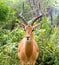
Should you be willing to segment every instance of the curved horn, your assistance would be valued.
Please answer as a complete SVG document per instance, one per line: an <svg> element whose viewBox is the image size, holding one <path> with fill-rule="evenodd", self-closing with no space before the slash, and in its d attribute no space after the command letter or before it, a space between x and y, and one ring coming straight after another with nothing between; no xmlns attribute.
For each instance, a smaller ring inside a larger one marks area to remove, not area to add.
<svg viewBox="0 0 59 65"><path fill-rule="evenodd" d="M39 19L40 18L39 22L40 21L41 21L43 15L41 15L33 19L31 25L33 25L35 21Z"/></svg>
<svg viewBox="0 0 59 65"><path fill-rule="evenodd" d="M28 24L26 19L20 14L19 13L18 17L21 18L26 25Z"/></svg>

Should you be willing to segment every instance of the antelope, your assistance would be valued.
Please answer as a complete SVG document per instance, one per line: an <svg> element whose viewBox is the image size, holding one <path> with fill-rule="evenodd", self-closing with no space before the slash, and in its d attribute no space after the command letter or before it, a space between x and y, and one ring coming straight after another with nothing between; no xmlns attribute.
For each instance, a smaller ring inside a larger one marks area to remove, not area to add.
<svg viewBox="0 0 59 65"><path fill-rule="evenodd" d="M18 56L20 60L21 64L22 65L27 65L27 64L31 65L35 65L36 61L37 57L38 59L39 49L37 43L34 38L34 36L33 32L40 24L33 26L34 23L37 19L42 18L42 15L37 17L33 19L30 25L27 24L29 23L27 23L25 18L24 17L19 15L19 17L25 22L23 23L19 23L19 27L20 26L25 29L25 36L21 41L18 47ZM25 24L24 25L24 23L25 23Z"/></svg>

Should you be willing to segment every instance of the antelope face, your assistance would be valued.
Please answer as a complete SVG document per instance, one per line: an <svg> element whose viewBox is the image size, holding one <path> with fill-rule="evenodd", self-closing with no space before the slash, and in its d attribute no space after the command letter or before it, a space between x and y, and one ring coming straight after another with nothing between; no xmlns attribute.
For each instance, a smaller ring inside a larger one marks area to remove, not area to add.
<svg viewBox="0 0 59 65"><path fill-rule="evenodd" d="M24 28L25 33L25 37L27 40L31 40L33 37L33 32L35 27L31 25L26 25L22 23L22 24L19 25L23 28Z"/></svg>
<svg viewBox="0 0 59 65"><path fill-rule="evenodd" d="M26 34L25 36L27 40L29 40L34 37L33 36L34 27L30 25L31 26L26 25L28 26L25 26L25 30Z"/></svg>

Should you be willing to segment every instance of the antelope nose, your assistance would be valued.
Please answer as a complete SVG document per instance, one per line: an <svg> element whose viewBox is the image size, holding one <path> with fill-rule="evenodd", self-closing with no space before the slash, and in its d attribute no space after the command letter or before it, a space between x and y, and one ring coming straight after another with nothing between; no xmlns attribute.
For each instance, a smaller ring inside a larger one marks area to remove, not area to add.
<svg viewBox="0 0 59 65"><path fill-rule="evenodd" d="M29 38L31 37L27 37L27 40L31 39Z"/></svg>

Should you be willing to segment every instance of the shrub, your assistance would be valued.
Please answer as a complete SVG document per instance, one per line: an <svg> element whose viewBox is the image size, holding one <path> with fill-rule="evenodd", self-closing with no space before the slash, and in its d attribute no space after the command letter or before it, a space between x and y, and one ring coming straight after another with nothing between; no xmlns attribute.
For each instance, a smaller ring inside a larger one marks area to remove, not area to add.
<svg viewBox="0 0 59 65"><path fill-rule="evenodd" d="M9 12L8 7L6 4L7 3L2 2L4 1L2 0L0 2L0 21L3 21L7 19L8 13Z"/></svg>

